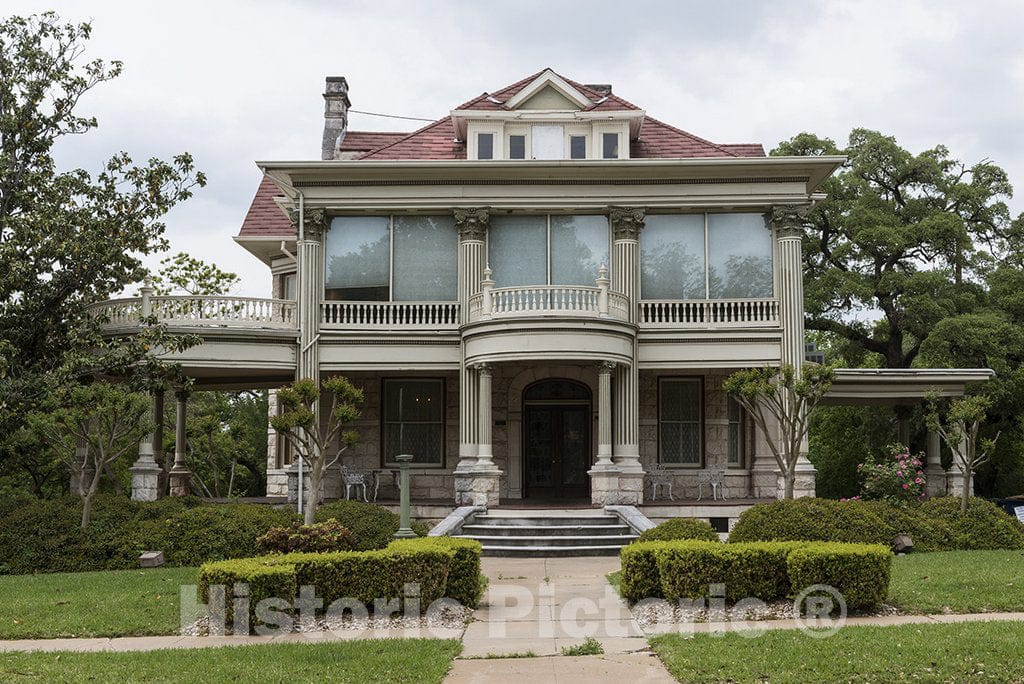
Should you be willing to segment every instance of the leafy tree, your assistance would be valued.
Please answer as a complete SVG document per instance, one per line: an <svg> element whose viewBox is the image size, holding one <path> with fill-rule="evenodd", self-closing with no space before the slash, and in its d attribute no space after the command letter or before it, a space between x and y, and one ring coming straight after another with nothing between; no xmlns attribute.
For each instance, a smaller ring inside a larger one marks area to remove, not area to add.
<svg viewBox="0 0 1024 684"><path fill-rule="evenodd" d="M238 274L221 270L215 265L193 257L183 251L175 255L166 257L161 260L159 270L151 280L156 295L170 295L183 293L189 295L226 295L241 283Z"/></svg>
<svg viewBox="0 0 1024 684"><path fill-rule="evenodd" d="M784 479L784 498L793 499L796 467L803 443L808 434L808 421L813 410L831 386L834 375L832 367L807 364L803 367L801 377L797 377L796 369L786 364L778 369L768 367L736 371L725 380L724 389L746 410L762 434L770 437L766 440ZM774 438L777 425L779 438Z"/></svg>
<svg viewBox="0 0 1024 684"><path fill-rule="evenodd" d="M950 401L944 418L940 412L938 397L932 396L929 401L931 411L928 417L929 427L937 432L953 454L953 463L963 474L963 488L961 504L961 514L967 514L972 488L973 477L978 467L989 461L1000 434L993 439L979 440L979 429L992 403L992 398L979 394Z"/></svg>
<svg viewBox="0 0 1024 684"><path fill-rule="evenodd" d="M304 520L306 525L313 524L317 507L320 503L324 475L329 467L338 461L342 453L358 439L357 432L343 430L347 425L361 416L359 406L364 400L363 390L355 387L346 377L336 376L323 381L320 388L311 380L300 380L279 390L277 395L281 410L280 414L269 419L273 428L292 443L308 470L310 496L305 503ZM318 407L326 408L326 421L318 420ZM321 389L327 400L321 403Z"/></svg>
<svg viewBox="0 0 1024 684"><path fill-rule="evenodd" d="M844 150L831 140L804 133L780 145L771 154L792 155L847 154L849 162L822 187L827 197L809 213L804 243L806 326L811 330L828 331L845 341L853 358L876 353L885 368L911 368L932 328L946 317L972 312L981 301L984 289L978 279L992 264L1020 244L1021 221L1012 221L1005 200L1013 193L1004 170L986 160L970 166L950 157L948 149L940 145L916 155L900 147L893 138L872 130L854 129Z"/></svg>
<svg viewBox="0 0 1024 684"><path fill-rule="evenodd" d="M81 528L86 528L90 520L91 505L104 474L114 462L137 449L140 439L150 428L147 418L150 407L148 397L105 382L97 382L92 384L74 387L63 398L62 405L55 410L48 437L55 448L59 449L74 475L73 479L78 485L76 493L83 501ZM84 449L77 449L77 442L82 442Z"/></svg>
<svg viewBox="0 0 1024 684"><path fill-rule="evenodd" d="M169 336L156 325L142 336L104 341L87 306L119 292L146 275L140 257L165 249L163 215L206 182L186 153L164 162L156 158L137 166L125 151L112 156L96 174L82 169L59 170L52 156L53 146L65 136L84 134L97 126L96 119L76 113L80 99L93 88L120 75L121 63L83 59L91 25L63 23L54 13L0 20L0 357L0 460L17 457L8 438L49 393L98 375L116 375L127 371L143 385L160 384L172 372L155 357L154 350L171 351L195 342Z"/></svg>

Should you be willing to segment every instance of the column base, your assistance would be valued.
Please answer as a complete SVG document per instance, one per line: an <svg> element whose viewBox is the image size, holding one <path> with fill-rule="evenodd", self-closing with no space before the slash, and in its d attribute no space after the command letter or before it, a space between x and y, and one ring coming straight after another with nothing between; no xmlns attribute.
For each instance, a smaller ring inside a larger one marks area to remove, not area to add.
<svg viewBox="0 0 1024 684"><path fill-rule="evenodd" d="M131 498L135 501L156 501L159 497L159 481L162 470L154 461L145 461L139 460L129 469L131 473Z"/></svg>
<svg viewBox="0 0 1024 684"><path fill-rule="evenodd" d="M182 497L190 495L191 491L191 473L186 467L180 466L173 466L168 475L169 479L169 496Z"/></svg>
<svg viewBox="0 0 1024 684"><path fill-rule="evenodd" d="M495 468L468 468L461 471L457 470L454 475L455 503L459 506L483 506L487 508L496 507L499 503L499 497L500 478L503 472Z"/></svg>
<svg viewBox="0 0 1024 684"><path fill-rule="evenodd" d="M750 472L751 484L751 492L753 497L759 499L766 499L779 498L779 476L778 471L775 467L765 468L760 468L756 467Z"/></svg>
<svg viewBox="0 0 1024 684"><path fill-rule="evenodd" d="M630 471L624 472L619 466L595 466L589 471L592 503L598 505L639 505L643 503L645 473L641 470L640 472Z"/></svg>
<svg viewBox="0 0 1024 684"><path fill-rule="evenodd" d="M950 496L960 497L963 493L965 484L965 475L959 470L954 467L947 473L947 489L946 493ZM972 477L970 488L970 496L974 495L973 479Z"/></svg>
<svg viewBox="0 0 1024 684"><path fill-rule="evenodd" d="M947 472L939 466L935 466L929 465L925 471L926 483L925 487L927 495L930 498L945 496L948 490L947 480L948 476Z"/></svg>

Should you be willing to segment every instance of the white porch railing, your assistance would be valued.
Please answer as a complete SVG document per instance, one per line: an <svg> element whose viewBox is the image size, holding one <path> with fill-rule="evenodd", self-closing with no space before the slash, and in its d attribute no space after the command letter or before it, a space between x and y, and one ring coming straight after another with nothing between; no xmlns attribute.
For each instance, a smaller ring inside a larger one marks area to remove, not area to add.
<svg viewBox="0 0 1024 684"><path fill-rule="evenodd" d="M760 299L684 300L646 300L639 302L639 324L644 327L688 328L737 327L777 327L780 323L778 300L773 298Z"/></svg>
<svg viewBox="0 0 1024 684"><path fill-rule="evenodd" d="M459 324L459 304L455 302L377 302L355 301L323 301L321 309L321 322L326 329L334 327L358 329L407 328L456 329Z"/></svg>
<svg viewBox="0 0 1024 684"><path fill-rule="evenodd" d="M486 269L481 291L470 298L468 317L470 322L495 318L518 316L556 316L613 318L617 320L629 320L629 299L620 293L610 292L606 268L602 266L594 287L561 285L528 286L499 288L495 289L490 269Z"/></svg>
<svg viewBox="0 0 1024 684"><path fill-rule="evenodd" d="M95 304L89 309L92 316L104 318L104 326L112 327L138 324L143 318L152 315L160 322L173 325L192 326L287 328L296 328L296 304L292 300L221 296L143 296L143 297L111 300Z"/></svg>

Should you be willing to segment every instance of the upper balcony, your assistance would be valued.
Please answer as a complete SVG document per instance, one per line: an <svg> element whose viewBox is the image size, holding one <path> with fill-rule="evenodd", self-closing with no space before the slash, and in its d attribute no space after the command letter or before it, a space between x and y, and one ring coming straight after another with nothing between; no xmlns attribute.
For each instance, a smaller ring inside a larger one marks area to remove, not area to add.
<svg viewBox="0 0 1024 684"><path fill-rule="evenodd" d="M89 309L91 316L101 319L104 329L130 328L139 326L144 320L152 316L158 321L172 327L189 328L252 328L297 329L296 302L291 300L226 296L158 296L145 294L141 297L115 299L94 304Z"/></svg>

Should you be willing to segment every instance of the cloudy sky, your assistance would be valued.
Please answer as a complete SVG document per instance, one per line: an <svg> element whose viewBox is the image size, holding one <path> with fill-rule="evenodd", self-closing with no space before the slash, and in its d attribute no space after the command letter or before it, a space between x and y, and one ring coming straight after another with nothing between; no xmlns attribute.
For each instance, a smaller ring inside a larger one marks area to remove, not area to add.
<svg viewBox="0 0 1024 684"><path fill-rule="evenodd" d="M613 84L617 93L665 121L717 142L763 142L767 149L803 130L843 140L857 125L885 131L915 152L943 143L966 162L990 159L1006 168L1021 193L1010 205L1016 214L1024 210L1024 10L1020 0L957 2L761 2L529 1L315 1L37 2L6 0L4 14L57 10L64 18L94 22L88 56L124 60L124 76L100 87L81 102L81 112L98 116L100 128L59 148L61 164L92 168L121 148L139 159L190 151L209 178L209 185L167 218L171 249L188 251L244 276L240 294L268 295L265 267L232 242L260 178L254 160L319 158L324 75L346 75L354 110L439 119L459 103L549 66L576 81ZM352 114L349 128L361 130L413 130L417 123Z"/></svg>

